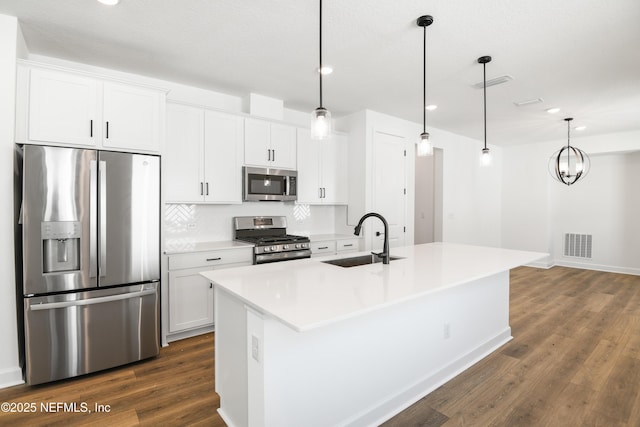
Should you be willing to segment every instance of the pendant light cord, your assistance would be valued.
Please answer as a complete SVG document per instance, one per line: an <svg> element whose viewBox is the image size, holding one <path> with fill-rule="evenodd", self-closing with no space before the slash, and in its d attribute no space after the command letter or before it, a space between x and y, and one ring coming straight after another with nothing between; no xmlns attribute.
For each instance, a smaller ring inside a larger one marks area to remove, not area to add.
<svg viewBox="0 0 640 427"><path fill-rule="evenodd" d="M426 133L426 54L427 56L426 47L426 25L423 28L423 53L424 51L423 60L423 133Z"/></svg>
<svg viewBox="0 0 640 427"><path fill-rule="evenodd" d="M322 89L322 31L322 0L319 0L319 58L319 87L320 93L319 100L320 108L323 108Z"/></svg>
<svg viewBox="0 0 640 427"><path fill-rule="evenodd" d="M486 63L483 63L483 76L484 104L484 149L488 148L487 147L487 128L486 107Z"/></svg>

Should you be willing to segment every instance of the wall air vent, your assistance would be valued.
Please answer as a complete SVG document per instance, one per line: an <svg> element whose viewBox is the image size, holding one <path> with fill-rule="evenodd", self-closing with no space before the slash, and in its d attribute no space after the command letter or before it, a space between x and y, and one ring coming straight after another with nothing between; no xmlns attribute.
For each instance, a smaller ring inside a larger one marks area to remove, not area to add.
<svg viewBox="0 0 640 427"><path fill-rule="evenodd" d="M509 75L506 75L491 79L490 79L486 81L486 86L488 87L508 82L509 81L513 80L513 77ZM480 82L473 85L473 87L477 89L483 89L484 85L484 82Z"/></svg>
<svg viewBox="0 0 640 427"><path fill-rule="evenodd" d="M588 234L582 234L566 233L564 236L564 256L573 257L592 259L592 235Z"/></svg>

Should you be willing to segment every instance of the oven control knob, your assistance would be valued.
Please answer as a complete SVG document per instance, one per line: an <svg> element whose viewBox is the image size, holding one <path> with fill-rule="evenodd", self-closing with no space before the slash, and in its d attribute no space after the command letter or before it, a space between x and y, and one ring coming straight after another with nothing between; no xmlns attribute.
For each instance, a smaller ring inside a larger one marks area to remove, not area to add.
<svg viewBox="0 0 640 427"><path fill-rule="evenodd" d="M263 251L265 252L269 252L270 250L270 248L268 247L264 247Z"/></svg>
<svg viewBox="0 0 640 427"><path fill-rule="evenodd" d="M283 244L283 249L286 250L290 249L289 248L289 245L285 244L284 246Z"/></svg>
<svg viewBox="0 0 640 427"><path fill-rule="evenodd" d="M295 244L295 248L298 249L300 248L300 244Z"/></svg>
<svg viewBox="0 0 640 427"><path fill-rule="evenodd" d="M276 247L275 246L271 246L270 249L271 251L275 251L276 249Z"/></svg>

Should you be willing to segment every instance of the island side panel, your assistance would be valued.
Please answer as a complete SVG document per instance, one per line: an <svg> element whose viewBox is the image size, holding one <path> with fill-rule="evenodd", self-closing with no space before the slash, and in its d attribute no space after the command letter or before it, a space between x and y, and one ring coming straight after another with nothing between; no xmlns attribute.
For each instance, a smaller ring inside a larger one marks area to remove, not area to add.
<svg viewBox="0 0 640 427"><path fill-rule="evenodd" d="M215 308L214 312L215 328L215 389L220 397L220 408L218 412L229 427L239 427L248 425L248 411L247 348L247 312L243 303L220 287L214 284L214 300Z"/></svg>
<svg viewBox="0 0 640 427"><path fill-rule="evenodd" d="M509 276L507 271L330 325L300 333L266 315L254 317L253 331L261 334L261 360L249 377L249 385L255 417L249 415L250 425L270 427L288 425L318 426L337 425L376 425L394 415L483 358L511 339L509 323Z"/></svg>

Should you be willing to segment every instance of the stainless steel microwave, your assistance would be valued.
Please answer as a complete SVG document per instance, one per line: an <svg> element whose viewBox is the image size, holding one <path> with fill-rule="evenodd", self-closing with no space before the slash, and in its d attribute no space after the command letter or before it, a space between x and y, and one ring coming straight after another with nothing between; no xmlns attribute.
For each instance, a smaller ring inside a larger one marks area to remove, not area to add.
<svg viewBox="0 0 640 427"><path fill-rule="evenodd" d="M243 167L243 201L293 201L297 199L297 172L289 170L249 167Z"/></svg>

